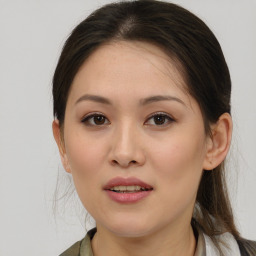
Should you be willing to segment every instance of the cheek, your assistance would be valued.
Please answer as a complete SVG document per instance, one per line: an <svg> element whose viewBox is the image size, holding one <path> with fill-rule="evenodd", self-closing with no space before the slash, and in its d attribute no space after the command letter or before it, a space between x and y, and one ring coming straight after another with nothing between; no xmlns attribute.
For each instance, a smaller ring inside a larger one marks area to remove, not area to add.
<svg viewBox="0 0 256 256"><path fill-rule="evenodd" d="M73 133L69 132L69 137L65 138L67 156L70 167L74 181L77 186L81 185L82 186L86 183L88 183L88 186L92 185L93 181L98 176L101 169L102 164L106 161L105 158L106 147L98 140L96 140L89 136L85 136L84 134L78 133Z"/></svg>
<svg viewBox="0 0 256 256"><path fill-rule="evenodd" d="M161 183L166 185L166 189L173 190L196 190L199 183L202 172L203 163L204 157L204 141L202 136L183 135L187 133L182 133L182 136L172 136L161 145L161 147L153 146L151 154L152 156L152 164L157 172L157 179L161 180Z"/></svg>
<svg viewBox="0 0 256 256"><path fill-rule="evenodd" d="M202 173L202 143L199 147L197 143L188 143L188 138L181 137L179 138L166 141L166 144L159 149L152 152L154 156L152 164L154 166L155 174L155 180L157 185L156 189L159 194L158 200L159 204L164 205L164 212L172 212L174 216L180 216L183 211L190 215L192 212L196 198L196 196Z"/></svg>
<svg viewBox="0 0 256 256"><path fill-rule="evenodd" d="M202 136L198 136L184 135L187 133L180 133L182 134L174 136L169 136L171 137L166 136L167 139L163 140L160 145L159 142L157 142L151 146L151 155L155 160L159 159L159 163L170 167L176 165L192 165L196 163L196 162L201 163L204 157L204 153L205 145L204 140Z"/></svg>
<svg viewBox="0 0 256 256"><path fill-rule="evenodd" d="M83 134L82 135L69 133L70 137L66 138L66 151L75 187L81 201L88 212L92 213L94 209L98 209L98 204L96 199L99 195L97 193L101 187L100 182L102 178L102 174L103 166L106 160L105 157L106 147L101 142Z"/></svg>

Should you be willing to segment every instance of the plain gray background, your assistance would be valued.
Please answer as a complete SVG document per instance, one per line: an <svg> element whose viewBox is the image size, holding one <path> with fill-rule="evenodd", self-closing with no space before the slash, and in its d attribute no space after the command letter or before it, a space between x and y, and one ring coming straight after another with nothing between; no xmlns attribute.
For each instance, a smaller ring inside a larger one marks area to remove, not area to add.
<svg viewBox="0 0 256 256"><path fill-rule="evenodd" d="M73 27L97 7L111 1L79 0L0 0L0 183L0 255L10 256L17 255L56 256L73 243L84 236L83 218L78 218L80 210L68 210L74 206L67 204L65 213L60 209L55 218L52 209L52 205L58 172L63 173L58 154L51 131L52 114L51 91L51 80L58 57L65 39ZM256 181L256 103L255 99L256 91L256 0L218 0L214 1L206 0L175 0L175 2L187 8L203 19L214 32L221 44L230 70L233 83L232 103L233 107L234 129L232 152L230 160L229 185L237 224L243 236L252 239L256 239L256 189L255 185Z"/></svg>

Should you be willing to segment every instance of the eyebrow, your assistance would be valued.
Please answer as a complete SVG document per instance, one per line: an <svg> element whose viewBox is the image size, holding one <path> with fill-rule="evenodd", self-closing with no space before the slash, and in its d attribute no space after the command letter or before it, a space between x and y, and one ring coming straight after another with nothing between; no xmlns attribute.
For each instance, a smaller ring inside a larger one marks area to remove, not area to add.
<svg viewBox="0 0 256 256"><path fill-rule="evenodd" d="M140 105L144 106L151 103L162 101L175 101L184 105L185 106L186 106L184 102L180 99L176 97L172 96L161 95L157 95L155 96L151 96L140 100ZM104 97L96 95L85 94L78 99L75 104L77 104L82 101L91 101L109 105L112 105L111 101L108 99Z"/></svg>
<svg viewBox="0 0 256 256"><path fill-rule="evenodd" d="M185 103L182 100L178 98L173 96L157 95L155 96L147 97L147 98L140 100L140 105L144 105L143 106L154 102L163 101L175 101L184 105L185 107Z"/></svg>
<svg viewBox="0 0 256 256"><path fill-rule="evenodd" d="M111 101L104 97L96 95L92 95L86 94L84 95L77 100L75 104L77 104L82 101L92 101L100 103L105 104L111 105Z"/></svg>

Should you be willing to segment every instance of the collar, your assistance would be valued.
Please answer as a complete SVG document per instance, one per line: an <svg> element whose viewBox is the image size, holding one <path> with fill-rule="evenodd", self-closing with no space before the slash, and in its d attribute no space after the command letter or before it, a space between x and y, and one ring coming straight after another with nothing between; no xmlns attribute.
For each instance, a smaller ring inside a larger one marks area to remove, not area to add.
<svg viewBox="0 0 256 256"><path fill-rule="evenodd" d="M216 247L209 236L205 235L201 229L197 227L197 231L196 229L198 235L196 251L194 256L220 256L220 255ZM225 256L241 256L240 251L237 243L235 239L230 233L227 232L221 235L217 236L216 237L217 241L219 244ZM91 241L96 232L96 228L94 228L89 231L88 232L84 239L82 240L80 250L80 256L93 256L92 248L91 245Z"/></svg>

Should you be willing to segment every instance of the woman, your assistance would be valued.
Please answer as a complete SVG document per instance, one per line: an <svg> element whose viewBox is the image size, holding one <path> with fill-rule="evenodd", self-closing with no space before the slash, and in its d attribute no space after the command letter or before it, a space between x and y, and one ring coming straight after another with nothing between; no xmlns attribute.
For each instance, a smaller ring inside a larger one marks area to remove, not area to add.
<svg viewBox="0 0 256 256"><path fill-rule="evenodd" d="M174 4L149 0L123 2L107 5L97 10L75 28L66 42L59 60L53 79L54 114L53 131L65 170L72 175L77 192L85 208L96 221L96 228L88 232L85 238L68 249L62 256L113 255L197 255L256 255L256 243L242 239L235 225L225 183L224 162L230 146L232 130L232 120L230 114L230 103L231 83L228 69L218 41L206 25L198 18L186 10Z"/></svg>

